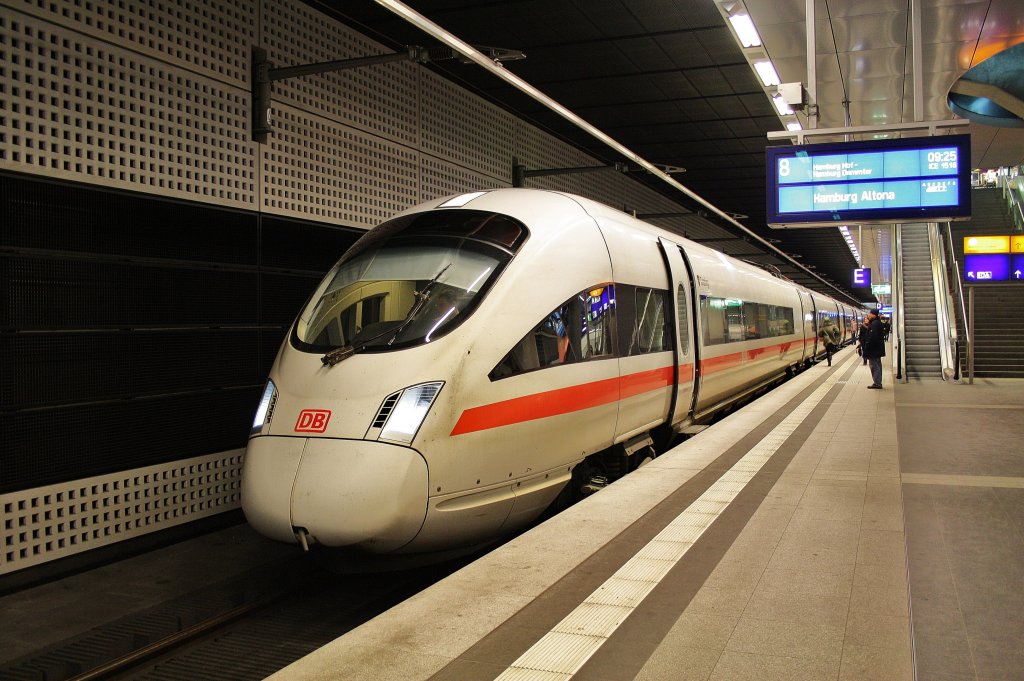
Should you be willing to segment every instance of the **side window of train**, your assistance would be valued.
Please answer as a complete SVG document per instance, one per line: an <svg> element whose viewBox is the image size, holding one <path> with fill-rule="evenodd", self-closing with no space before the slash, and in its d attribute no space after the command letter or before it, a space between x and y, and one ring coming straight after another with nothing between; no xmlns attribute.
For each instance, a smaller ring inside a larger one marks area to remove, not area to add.
<svg viewBox="0 0 1024 681"><path fill-rule="evenodd" d="M631 356L641 354L671 350L671 334L668 326L667 311L669 310L668 291L637 287L635 291L635 299L636 321L627 355Z"/></svg>
<svg viewBox="0 0 1024 681"><path fill-rule="evenodd" d="M744 302L738 299L701 296L700 309L704 340L705 345L711 345L746 340L746 328L744 324L743 310Z"/></svg>
<svg viewBox="0 0 1024 681"><path fill-rule="evenodd" d="M679 333L681 353L685 355L689 352L688 341L689 343L689 329L688 308L685 288L680 284L677 291L677 325Z"/></svg>
<svg viewBox="0 0 1024 681"><path fill-rule="evenodd" d="M794 333L794 309L786 307L734 299L701 296L700 309L703 325L704 345L710 345L788 335Z"/></svg>
<svg viewBox="0 0 1024 681"><path fill-rule="evenodd" d="M615 304L615 287L610 283L579 294L579 298L584 307L583 332L581 336L581 354L583 359L612 356L614 352L613 343L613 336Z"/></svg>
<svg viewBox="0 0 1024 681"><path fill-rule="evenodd" d="M771 336L780 336L789 335L795 333L795 312L793 308L781 306L765 306L770 308L768 322L768 326Z"/></svg>
<svg viewBox="0 0 1024 681"><path fill-rule="evenodd" d="M760 303L744 302L744 321L746 325L746 334L748 339L757 338L765 338L782 336L794 333L794 309L786 307Z"/></svg>
<svg viewBox="0 0 1024 681"><path fill-rule="evenodd" d="M580 292L549 313L525 336L519 341L489 374L491 381L527 372L612 355L615 300L614 285L607 284Z"/></svg>

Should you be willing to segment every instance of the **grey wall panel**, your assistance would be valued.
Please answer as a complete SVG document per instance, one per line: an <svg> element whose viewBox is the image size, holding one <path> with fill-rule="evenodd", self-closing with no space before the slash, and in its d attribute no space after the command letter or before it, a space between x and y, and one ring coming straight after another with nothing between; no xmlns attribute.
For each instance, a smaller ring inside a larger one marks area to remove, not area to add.
<svg viewBox="0 0 1024 681"><path fill-rule="evenodd" d="M421 196L424 201L474 190L490 189L508 186L508 182L467 168L458 164L423 154L420 158L420 165L422 169L421 186Z"/></svg>

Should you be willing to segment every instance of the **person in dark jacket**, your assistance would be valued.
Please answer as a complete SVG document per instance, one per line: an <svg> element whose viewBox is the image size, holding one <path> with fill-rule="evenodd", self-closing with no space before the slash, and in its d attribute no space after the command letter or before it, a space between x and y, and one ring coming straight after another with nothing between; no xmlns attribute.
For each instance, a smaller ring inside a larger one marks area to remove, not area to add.
<svg viewBox="0 0 1024 681"><path fill-rule="evenodd" d="M821 339L825 350L828 366L832 366L832 356L838 350L841 339L841 332L839 328L832 319L826 317L822 321L819 330L818 335Z"/></svg>
<svg viewBox="0 0 1024 681"><path fill-rule="evenodd" d="M867 359L873 382L868 389L882 389L882 367L881 358L885 356L884 330L877 311L870 311L869 318L868 332L862 348L862 357Z"/></svg>
<svg viewBox="0 0 1024 681"><path fill-rule="evenodd" d="M869 331L870 319L870 315L865 314L864 318L858 329L857 336L858 354L862 356L862 365L867 365L867 359L863 354L863 349L867 339Z"/></svg>

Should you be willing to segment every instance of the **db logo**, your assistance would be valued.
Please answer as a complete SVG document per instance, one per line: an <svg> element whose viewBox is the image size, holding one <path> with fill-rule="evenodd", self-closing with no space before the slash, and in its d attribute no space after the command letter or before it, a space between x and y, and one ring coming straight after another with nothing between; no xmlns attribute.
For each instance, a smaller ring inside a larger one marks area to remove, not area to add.
<svg viewBox="0 0 1024 681"><path fill-rule="evenodd" d="M331 415L331 411L327 410L315 410L307 409L301 411L294 428L295 432L299 432L324 433Z"/></svg>

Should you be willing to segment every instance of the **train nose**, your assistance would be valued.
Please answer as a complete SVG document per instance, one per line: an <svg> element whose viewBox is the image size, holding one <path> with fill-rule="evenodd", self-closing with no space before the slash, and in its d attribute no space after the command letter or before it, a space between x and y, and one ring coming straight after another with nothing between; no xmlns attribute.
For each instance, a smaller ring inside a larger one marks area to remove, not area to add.
<svg viewBox="0 0 1024 681"><path fill-rule="evenodd" d="M426 462L414 449L372 441L263 436L250 439L243 466L242 505L248 521L261 534L280 541L295 542L297 528L305 528L311 540L327 546L361 545L370 551L383 552L397 549L411 541L419 531L426 513L428 483Z"/></svg>

